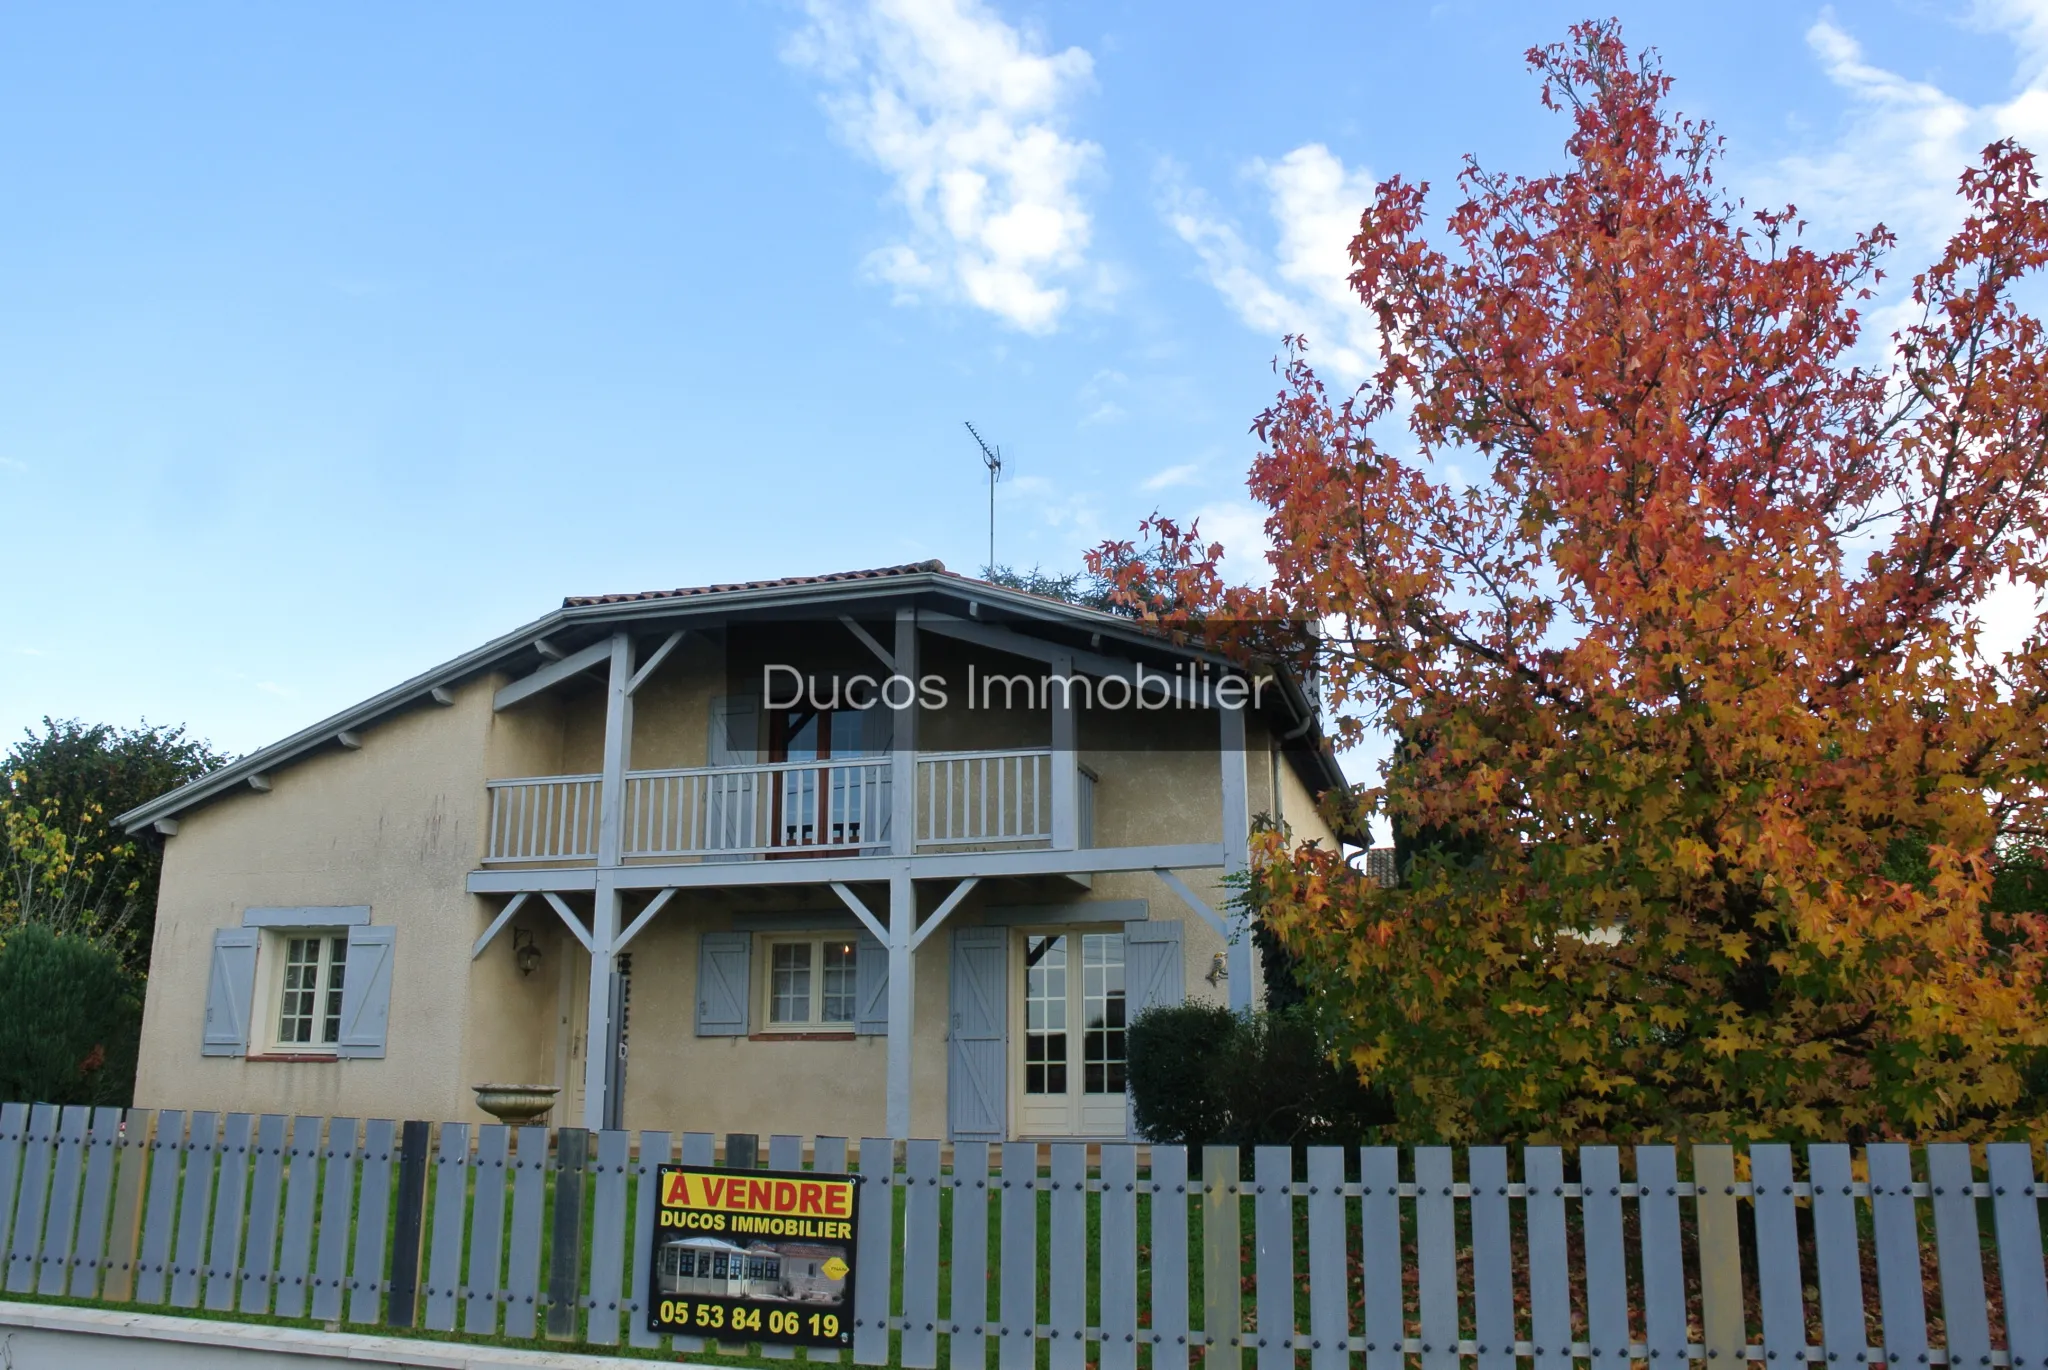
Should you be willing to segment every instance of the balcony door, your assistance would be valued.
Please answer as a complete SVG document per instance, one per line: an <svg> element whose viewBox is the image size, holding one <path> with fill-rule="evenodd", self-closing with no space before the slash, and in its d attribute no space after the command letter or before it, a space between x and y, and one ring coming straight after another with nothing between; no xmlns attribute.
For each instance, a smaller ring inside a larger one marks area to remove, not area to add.
<svg viewBox="0 0 2048 1370"><path fill-rule="evenodd" d="M887 755L893 722L889 710L878 706L863 710L802 707L772 710L769 717L769 762L820 764L780 770L771 794L772 845L813 853L852 854L887 842L888 780L886 768L831 764Z"/></svg>
<svg viewBox="0 0 2048 1370"><path fill-rule="evenodd" d="M1018 1136L1122 1137L1127 1133L1125 933L1085 930L1028 932L1021 935L1020 984L1015 984L1018 1022L1014 1022L1012 1074Z"/></svg>

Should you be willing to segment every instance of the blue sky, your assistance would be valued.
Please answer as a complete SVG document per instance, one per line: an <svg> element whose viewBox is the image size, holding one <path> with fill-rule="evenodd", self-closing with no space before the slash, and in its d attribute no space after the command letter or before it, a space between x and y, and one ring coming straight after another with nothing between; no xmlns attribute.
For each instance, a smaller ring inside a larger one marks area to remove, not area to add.
<svg viewBox="0 0 2048 1370"><path fill-rule="evenodd" d="M179 723L233 751L257 747L541 613L566 595L825 571L937 556L970 572L986 559L986 484L963 419L1004 447L997 559L1063 569L1155 508L1204 518L1254 574L1258 522L1241 483L1280 334L1301 329L1340 377L1365 335L1339 284L1344 243L1374 180L1396 172L1447 187L1466 151L1491 168L1535 172L1556 164L1563 128L1538 106L1521 54L1594 10L1546 3L984 4L963 0L794 3L0 5L0 633L0 735L48 715ZM1880 218L1901 231L1906 275L1953 218L1948 191L1967 154L2002 132L2048 147L2048 5L1928 3L1620 5L1627 36L1662 50L1682 110L1714 119L1729 140L1728 183L1754 200L1797 200L1829 242Z"/></svg>

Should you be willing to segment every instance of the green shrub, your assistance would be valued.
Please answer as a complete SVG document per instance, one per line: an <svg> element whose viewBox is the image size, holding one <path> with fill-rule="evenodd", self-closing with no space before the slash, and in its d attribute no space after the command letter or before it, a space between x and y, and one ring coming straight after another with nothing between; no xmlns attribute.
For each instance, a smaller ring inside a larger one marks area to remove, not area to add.
<svg viewBox="0 0 2048 1370"><path fill-rule="evenodd" d="M126 1106L132 1099L141 1010L141 980L124 970L118 951L98 941L32 924L9 929L0 945L0 1099L54 1103Z"/></svg>
<svg viewBox="0 0 2048 1370"><path fill-rule="evenodd" d="M1276 1011L1235 1014L1219 1006L1193 1002L1143 1011L1130 1027L1128 1052L1135 1127L1147 1140L1187 1144L1292 1145L1358 1143L1373 1129L1392 1121L1392 1110L1383 1093L1364 1086L1353 1070L1329 1060L1306 1006L1296 1004Z"/></svg>

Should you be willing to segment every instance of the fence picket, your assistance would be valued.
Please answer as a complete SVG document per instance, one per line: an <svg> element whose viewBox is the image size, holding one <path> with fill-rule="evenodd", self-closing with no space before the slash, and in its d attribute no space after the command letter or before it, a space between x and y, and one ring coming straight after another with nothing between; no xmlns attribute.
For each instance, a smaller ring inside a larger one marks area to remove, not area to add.
<svg viewBox="0 0 2048 1370"><path fill-rule="evenodd" d="M510 1228L505 1237L509 1254L504 1300L504 1336L531 1339L536 1333L540 1291L540 1267L545 1206L545 1187L549 1152L547 1128L541 1125L517 1128L516 1147L511 1165L514 1177Z"/></svg>
<svg viewBox="0 0 2048 1370"><path fill-rule="evenodd" d="M1683 1260L1677 1196L1676 1153L1671 1146L1639 1146L1635 1148L1646 1341L1651 1356L1669 1363L1684 1363L1688 1338Z"/></svg>
<svg viewBox="0 0 2048 1370"><path fill-rule="evenodd" d="M1566 1233L1562 1155L1557 1147L1528 1147L1523 1150L1531 1338L1535 1370L1571 1370L1569 1266Z"/></svg>
<svg viewBox="0 0 2048 1370"><path fill-rule="evenodd" d="M1986 1146L2009 1348L2013 1370L2039 1370L2048 1365L2048 1282L2044 1282L2043 1245L2030 1147L2028 1143L1994 1143Z"/></svg>
<svg viewBox="0 0 2048 1370"><path fill-rule="evenodd" d="M1037 1144L1010 1142L1002 1145L1001 1176L998 1370L1034 1370L1036 1361L1034 1337L1037 1296L1036 1274Z"/></svg>
<svg viewBox="0 0 2048 1370"><path fill-rule="evenodd" d="M577 1335L581 1301L584 1202L590 1133L580 1126L556 1130L556 1165L547 1284L545 1334L549 1340L573 1340Z"/></svg>
<svg viewBox="0 0 2048 1370"><path fill-rule="evenodd" d="M1916 1206L1912 1188L1912 1149L1903 1143L1871 1144L1866 1148L1883 1333L1882 1342L1888 1365L1913 1366L1923 1365L1927 1346L1924 1293Z"/></svg>
<svg viewBox="0 0 2048 1370"><path fill-rule="evenodd" d="M894 1142L886 1138L864 1138L860 1145L860 1182L858 1188L857 1256L856 1269L870 1272L890 1270L894 1221ZM853 1359L858 1364L886 1364L889 1358L890 1281L871 1277L855 1280Z"/></svg>
<svg viewBox="0 0 2048 1370"><path fill-rule="evenodd" d="M647 1348L658 1346L660 1335L650 1330L648 1312L655 1294L653 1254L658 1233L657 1192L658 1166L672 1162L674 1142L667 1131L642 1131L634 1172L635 1178L632 1252L626 1292L627 1340L631 1346Z"/></svg>
<svg viewBox="0 0 2048 1370"><path fill-rule="evenodd" d="M769 1152L769 1168L773 1170L797 1171L802 1169L802 1137L786 1134L775 1134L770 1137ZM795 1347L771 1343L759 1346L759 1353L767 1359L789 1360L795 1358Z"/></svg>
<svg viewBox="0 0 2048 1370"><path fill-rule="evenodd" d="M1241 1360L1242 1324L1240 1161L1237 1147L1210 1146L1203 1149L1202 1180L1204 1314L1202 1332L1206 1364L1235 1365Z"/></svg>
<svg viewBox="0 0 2048 1370"><path fill-rule="evenodd" d="M198 1304L206 1252L207 1223L210 1211L219 1137L220 1115L214 1112L196 1112L191 1118L181 1175L176 1182L179 1194L177 1231L169 1301L173 1307L192 1308ZM171 1180L171 1176L160 1176L160 1182Z"/></svg>
<svg viewBox="0 0 2048 1370"><path fill-rule="evenodd" d="M322 1190L315 1272L312 1284L311 1313L314 1318L332 1323L341 1320L347 1283L346 1264L353 1219L359 1126L357 1119L344 1117L330 1120L322 1156Z"/></svg>
<svg viewBox="0 0 2048 1370"><path fill-rule="evenodd" d="M1936 1238L1937 1256L1949 1366L1956 1370L1988 1364L1990 1343L1984 1271L1970 1146L1962 1143L1939 1143L1926 1148Z"/></svg>
<svg viewBox="0 0 2048 1370"><path fill-rule="evenodd" d="M1149 1309L1151 1316L1151 1370L1185 1370L1189 1363L1189 1312L1188 1199L1187 1150L1179 1146L1157 1146L1151 1152L1150 1180L1152 1185L1149 1232L1152 1253Z"/></svg>
<svg viewBox="0 0 2048 1370"><path fill-rule="evenodd" d="M469 1126L464 1123L442 1123L434 1165L432 1222L422 1327L435 1331L452 1331L456 1326L462 1279L461 1267L470 1172Z"/></svg>
<svg viewBox="0 0 2048 1370"><path fill-rule="evenodd" d="M585 1341L614 1346L620 1341L620 1315L625 1296L623 1288L630 1137L623 1129L599 1132L594 1184L589 1295L589 1321Z"/></svg>
<svg viewBox="0 0 2048 1370"><path fill-rule="evenodd" d="M90 1109L86 1106L67 1106L61 1111L54 1171L40 1255L36 1291L40 1294L63 1294L70 1268Z"/></svg>
<svg viewBox="0 0 2048 1370"><path fill-rule="evenodd" d="M1256 1289L1255 1300L1257 1363L1259 1370L1292 1370L1295 1361L1294 1256L1292 1236L1292 1147L1262 1145L1254 1150L1254 1195L1253 1204Z"/></svg>
<svg viewBox="0 0 2048 1370"><path fill-rule="evenodd" d="M1399 1152L1392 1147L1367 1147L1360 1150L1361 1196L1361 1250L1367 1370L1405 1370L1405 1323L1403 1289L1403 1265L1399 1194Z"/></svg>
<svg viewBox="0 0 2048 1370"><path fill-rule="evenodd" d="M1458 1370L1459 1319L1451 1149L1446 1147L1420 1147L1413 1151L1419 1308L1422 1346L1422 1370Z"/></svg>
<svg viewBox="0 0 2048 1370"><path fill-rule="evenodd" d="M1768 1359L1783 1365L1804 1363L1807 1345L1791 1149L1785 1144L1756 1144L1750 1148L1757 1261L1764 1348Z"/></svg>
<svg viewBox="0 0 2048 1370"><path fill-rule="evenodd" d="M254 1118L245 1112L227 1116L216 1158L217 1177L211 1232L205 1271L204 1307L216 1311L233 1309L239 1281L240 1255Z"/></svg>
<svg viewBox="0 0 2048 1370"><path fill-rule="evenodd" d="M311 1273L312 1241L321 1167L321 1118L300 1116L292 1118L282 1236L279 1249L274 1307L278 1316L297 1317L304 1311Z"/></svg>
<svg viewBox="0 0 2048 1370"><path fill-rule="evenodd" d="M1137 1181L1136 1148L1130 1145L1104 1144L1100 1154L1101 1192L1097 1259L1100 1338L1098 1353L1099 1370L1136 1370L1138 1266Z"/></svg>
<svg viewBox="0 0 2048 1370"><path fill-rule="evenodd" d="M1308 1203L1307 1220L1310 1336L1310 1370L1346 1370L1349 1364L1349 1280L1346 1266L1347 1200L1345 1196L1345 1156L1341 1147L1315 1146L1307 1148Z"/></svg>
<svg viewBox="0 0 2048 1370"><path fill-rule="evenodd" d="M716 1141L712 1134L691 1132L684 1135L682 1143L681 1158L683 1164L694 1166L710 1166L716 1164ZM704 1339L692 1336L675 1336L671 1338L671 1347L678 1351L696 1352L705 1349Z"/></svg>
<svg viewBox="0 0 2048 1370"><path fill-rule="evenodd" d="M101 1294L103 1300L127 1303L133 1296L139 1266L143 1208L149 1167L150 1147L156 1119L154 1110L130 1109L122 1119L118 1170L112 1214L109 1221L108 1247L105 1261L107 1273Z"/></svg>
<svg viewBox="0 0 2048 1370"><path fill-rule="evenodd" d="M1843 1144L1814 1144L1807 1148L1812 1197L1812 1216L1818 1288L1820 1293L1824 1352L1840 1364L1861 1364L1868 1345L1850 1148Z"/></svg>
<svg viewBox="0 0 2048 1370"><path fill-rule="evenodd" d="M843 1174L847 1172L847 1142L845 1138L822 1136L814 1140L814 1170L820 1173ZM810 1362L834 1359L835 1353L826 1350L814 1349L807 1353ZM850 1360L851 1352L849 1347L836 1353L836 1358L842 1362Z"/></svg>
<svg viewBox="0 0 2048 1370"><path fill-rule="evenodd" d="M1697 1253L1701 1284L1701 1316L1704 1345L1709 1358L1733 1366L1742 1364L1747 1343L1733 1148L1726 1145L1698 1145L1693 1148L1693 1166L1696 1189Z"/></svg>
<svg viewBox="0 0 2048 1370"><path fill-rule="evenodd" d="M1582 1225L1588 1340L1595 1366L1615 1370L1627 1365L1630 1327L1618 1148L1611 1146L1587 1146L1580 1151Z"/></svg>
<svg viewBox="0 0 2048 1370"><path fill-rule="evenodd" d="M1467 1157L1469 1183L1476 1370L1515 1370L1515 1310L1506 1148L1499 1147L1473 1147Z"/></svg>
<svg viewBox="0 0 2048 1370"><path fill-rule="evenodd" d="M114 1195L114 1175L119 1146L122 1110L104 1107L93 1109L74 1257L67 1288L73 1298L92 1298L98 1290L106 1263L108 1215Z"/></svg>
<svg viewBox="0 0 2048 1370"><path fill-rule="evenodd" d="M949 1362L979 1370L986 1364L986 1328L989 1317L989 1283L987 1265L988 1221L991 1192L989 1188L989 1146L984 1142L954 1143L952 1259L947 1295ZM819 1165L823 1167L821 1138Z"/></svg>
<svg viewBox="0 0 2048 1370"><path fill-rule="evenodd" d="M392 1120L373 1119L366 1122L358 1168L360 1176L353 1262L350 1274L347 1322L370 1323L380 1320L392 1191L392 1173L398 1125Z"/></svg>
<svg viewBox="0 0 2048 1370"><path fill-rule="evenodd" d="M383 1319L388 1327L410 1329L416 1325L420 1309L420 1287L429 1178L434 1161L432 1150L432 1124L424 1120L404 1120L400 1125L396 1149L397 1173L384 1286Z"/></svg>
<svg viewBox="0 0 2048 1370"><path fill-rule="evenodd" d="M34 1288L59 1112L55 1105L37 1104L30 1111L24 1142L18 1194L15 1200L12 1237L5 1286L9 1292L28 1292Z"/></svg>
<svg viewBox="0 0 2048 1370"><path fill-rule="evenodd" d="M940 1143L930 1140L913 1140L906 1144L902 1293L903 1317L900 1363L906 1367L937 1367L938 1281L940 1226Z"/></svg>
<svg viewBox="0 0 2048 1370"><path fill-rule="evenodd" d="M1047 1274L1048 1278L1049 1370L1083 1370L1086 1360L1086 1304L1088 1263L1086 1178L1087 1166L1085 1145L1061 1142L1051 1147Z"/></svg>
<svg viewBox="0 0 2048 1370"><path fill-rule="evenodd" d="M237 1292L239 1311L267 1313L270 1307L283 1188L286 1118L277 1114L264 1114L258 1122L254 1142L254 1180L250 1195L248 1227Z"/></svg>
<svg viewBox="0 0 2048 1370"><path fill-rule="evenodd" d="M184 1144L185 1114L175 1109L159 1113L150 1154L150 1163L142 1173L155 1179L148 1187L140 1258L136 1265L135 1302L156 1305L164 1303L178 1191L178 1160Z"/></svg>
<svg viewBox="0 0 2048 1370"><path fill-rule="evenodd" d="M8 1251L16 1191L29 1117L29 1106L22 1102L8 1102L0 1105L0 1251Z"/></svg>

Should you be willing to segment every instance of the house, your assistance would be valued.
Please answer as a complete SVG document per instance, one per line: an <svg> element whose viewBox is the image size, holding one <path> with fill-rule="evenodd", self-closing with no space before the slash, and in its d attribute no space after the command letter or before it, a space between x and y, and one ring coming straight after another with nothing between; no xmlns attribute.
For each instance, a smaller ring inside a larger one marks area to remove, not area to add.
<svg viewBox="0 0 2048 1370"><path fill-rule="evenodd" d="M137 1087L138 1104L401 1118L478 1119L473 1084L558 1085L557 1124L978 1139L1125 1135L1124 1025L1141 1007L1195 996L1247 1007L1258 983L1252 940L1232 922L1224 876L1243 865L1255 813L1329 845L1315 798L1342 780L1307 695L1285 675L1250 675L1122 617L986 584L926 563L831 575L582 599L121 817L128 830L167 834Z"/></svg>

